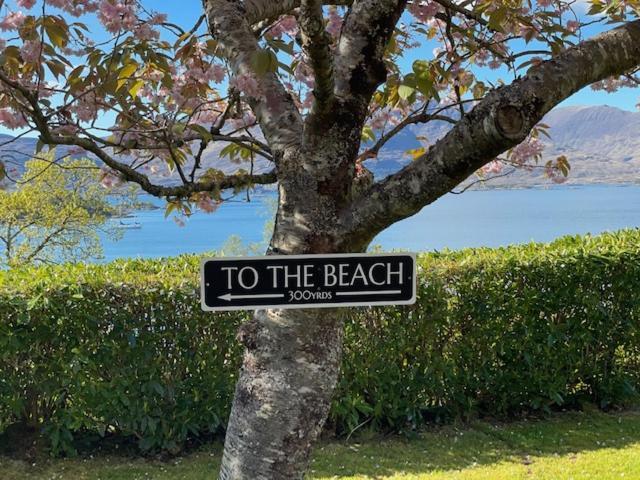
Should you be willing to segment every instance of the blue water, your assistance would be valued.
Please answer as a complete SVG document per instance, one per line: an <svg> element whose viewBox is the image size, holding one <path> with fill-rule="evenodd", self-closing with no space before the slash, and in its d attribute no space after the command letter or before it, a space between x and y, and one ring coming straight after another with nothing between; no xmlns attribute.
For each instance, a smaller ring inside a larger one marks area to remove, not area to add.
<svg viewBox="0 0 640 480"><path fill-rule="evenodd" d="M564 186L546 189L468 191L461 195L446 195L414 216L396 224L380 234L373 242L387 249L404 249L415 251L482 246L500 246L531 241L545 242L567 234L596 233L628 227L640 227L640 186L593 185L578 187ZM104 247L106 260L122 257L159 257L191 252L203 252L219 249L231 235L238 235L246 243L263 241L265 223L269 216L272 193L256 198L251 202L227 202L214 214L197 213L188 220L186 226L180 227L170 219L164 219L163 210L137 211L134 218L124 219L125 223L140 222L141 229L126 230L123 239L117 242L105 242Z"/></svg>

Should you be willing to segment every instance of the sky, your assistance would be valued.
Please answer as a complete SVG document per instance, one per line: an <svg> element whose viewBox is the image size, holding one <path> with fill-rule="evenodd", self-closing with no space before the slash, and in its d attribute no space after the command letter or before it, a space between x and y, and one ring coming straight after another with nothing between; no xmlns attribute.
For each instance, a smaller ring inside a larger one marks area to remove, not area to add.
<svg viewBox="0 0 640 480"><path fill-rule="evenodd" d="M639 111L636 105L640 100L640 89L624 88L617 92L610 94L600 91L594 91L587 87L563 102L560 106L589 105L607 105L630 111ZM202 0L142 0L146 5L154 10L168 14L169 20L181 26L190 26L194 24L202 13ZM408 52L405 59L402 63L403 71L411 71L411 65L414 60L419 58L426 59L432 58L432 51L435 45L428 42L421 47ZM511 77L504 75L505 72L488 72L488 79L495 82L500 76L509 83ZM588 34L593 34L612 27L606 26L590 27ZM12 131L0 126L0 134L17 135L19 131ZM95 22L95 17L88 17L84 20L90 25ZM4 4L11 6L15 0L10 0Z"/></svg>

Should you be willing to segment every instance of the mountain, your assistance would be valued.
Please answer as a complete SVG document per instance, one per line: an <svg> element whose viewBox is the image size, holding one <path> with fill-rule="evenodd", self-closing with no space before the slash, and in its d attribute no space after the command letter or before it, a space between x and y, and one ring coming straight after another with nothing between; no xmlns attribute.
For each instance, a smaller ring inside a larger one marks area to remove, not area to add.
<svg viewBox="0 0 640 480"><path fill-rule="evenodd" d="M608 106L573 106L558 108L550 112L542 121L549 126L550 139L542 138L546 145L543 163L564 154L569 160L572 168L567 184L608 183L640 183L640 112L631 112ZM416 125L406 129L390 141L375 159L368 160L366 165L379 178L395 172L411 161L405 152L420 145L416 137L426 137L429 142L434 142L448 131L451 125L440 120L424 125ZM507 188L550 185L549 180L545 178L541 168L530 172L518 171L506 177L493 180L483 187ZM5 144L11 137L0 135L0 158L6 160L10 158L20 165L34 150L37 141L33 138L19 138L10 144ZM226 159L219 159L219 154L224 145L212 145L203 156L203 168L216 168L229 173L240 167L248 169L248 164L238 165ZM257 160L254 171L261 172L270 168L269 162ZM153 179L166 184L176 182L178 178L158 175ZM59 149L58 154L67 153L66 149Z"/></svg>
<svg viewBox="0 0 640 480"><path fill-rule="evenodd" d="M543 136L542 139L546 146L541 164L562 155L567 156L572 168L567 184L609 183L613 184L628 183L640 183L640 112L631 112L608 106L573 106L557 108L551 112L541 121L549 126L550 139ZM368 163L377 176L387 175L407 164L411 160L403 153L408 149L417 147L416 135L425 136L432 143L448 131L449 124L442 122L435 122L421 126L414 126L389 144L378 157ZM487 187L513 188L517 187L546 186L551 183L544 175L542 168L531 171L517 171L509 176L492 180L484 185Z"/></svg>

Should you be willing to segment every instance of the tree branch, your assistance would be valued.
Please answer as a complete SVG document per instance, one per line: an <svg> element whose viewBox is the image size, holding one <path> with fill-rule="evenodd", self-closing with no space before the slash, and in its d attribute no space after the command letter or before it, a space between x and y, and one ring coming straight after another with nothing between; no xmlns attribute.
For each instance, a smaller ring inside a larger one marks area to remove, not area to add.
<svg viewBox="0 0 640 480"><path fill-rule="evenodd" d="M288 147L299 145L302 131L302 118L292 99L274 72L269 72L259 75L255 72L253 65L261 50L246 18L241 3L229 0L205 0L205 7L212 35L217 39L236 76L247 75L255 78L258 83L261 98L250 98L249 101L267 141L275 152L282 151Z"/></svg>
<svg viewBox="0 0 640 480"><path fill-rule="evenodd" d="M365 111L375 90L387 79L387 68L384 61L385 52L397 24L406 5L406 0L356 0L350 8L345 18L341 36L339 40L335 67L336 87L336 96L346 101L355 99L361 110Z"/></svg>
<svg viewBox="0 0 640 480"><path fill-rule="evenodd" d="M289 13L300 6L302 0L285 0L281 1L267 0L245 0L246 17L248 22L252 25L261 21L269 19L277 19L278 17ZM352 4L354 0L334 0L319 2L323 5L347 6Z"/></svg>
<svg viewBox="0 0 640 480"><path fill-rule="evenodd" d="M398 172L375 184L352 204L344 213L344 221L350 226L354 236L354 244L366 244L376 234L396 221L410 216L448 192L482 166L524 140L534 126L555 106L585 86L612 76L624 74L640 65L640 19L592 38L566 50L557 56L531 68L525 76L490 93L445 136L440 140L423 156Z"/></svg>
<svg viewBox="0 0 640 480"><path fill-rule="evenodd" d="M322 0L302 0L298 22L301 29L302 47L309 60L314 73L315 81L314 94L315 98L312 115L317 115L321 117L330 110L333 103L334 77L333 57L330 38L325 29Z"/></svg>
<svg viewBox="0 0 640 480"><path fill-rule="evenodd" d="M227 175L219 180L191 183L178 186L165 186L152 183L148 177L128 165L116 160L91 140L73 136L53 136L46 142L50 145L67 145L78 146L93 154L109 167L118 172L124 180L136 183L146 192L157 197L177 197L186 198L195 193L245 187L253 184L260 185L272 184L277 182L275 170L270 172L251 176L243 174L237 174Z"/></svg>
<svg viewBox="0 0 640 480"><path fill-rule="evenodd" d="M407 117L386 133L381 136L375 144L361 155L361 158L364 159L376 157L384 145L409 125L420 123L423 124L433 121L441 121L453 124L458 123L453 118L436 113L421 112Z"/></svg>
<svg viewBox="0 0 640 480"><path fill-rule="evenodd" d="M439 4L446 9L450 10L459 14L484 26L488 26L488 22L481 17L483 16L454 3L449 0L434 0Z"/></svg>
<svg viewBox="0 0 640 480"><path fill-rule="evenodd" d="M223 179L205 182L189 183L179 186L165 186L153 184L147 176L139 172L134 168L117 160L110 155L92 139L68 135L54 135L51 131L47 122L47 118L41 110L36 96L25 87L7 77L0 68L0 81L19 92L23 95L31 107L28 114L35 124L43 142L51 146L63 145L80 147L86 151L92 153L106 165L121 174L124 180L136 183L146 192L158 197L180 197L184 198L199 192L209 192L233 188L239 188L254 184L272 184L277 182L276 170L266 173L252 176L241 174L226 175Z"/></svg>

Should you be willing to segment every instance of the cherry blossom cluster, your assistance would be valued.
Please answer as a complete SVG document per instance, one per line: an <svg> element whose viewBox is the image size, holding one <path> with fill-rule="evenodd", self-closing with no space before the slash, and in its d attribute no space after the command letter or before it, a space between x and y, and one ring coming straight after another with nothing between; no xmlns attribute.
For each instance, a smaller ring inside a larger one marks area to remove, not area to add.
<svg viewBox="0 0 640 480"><path fill-rule="evenodd" d="M632 88L637 87L640 83L640 79L632 76L627 76L623 77L611 77L602 81L592 84L591 87L595 91L602 90L610 93L615 92L622 88L627 87Z"/></svg>
<svg viewBox="0 0 640 480"><path fill-rule="evenodd" d="M257 120L251 108L256 102L269 102L269 90L261 87L260 74L247 68L234 72L206 30L206 21L192 31L173 26L162 13L149 12L136 0L47 0L44 18L41 11L42 0L15 0L16 9L5 6L0 13L0 49L8 59L2 67L3 75L35 95L53 134L103 139L103 146L127 155L135 168L153 175L171 175L194 158L213 136L250 133ZM561 50L580 35L584 17L575 14L572 0L539 0L535 2L494 2L487 0L440 2L432 0L411 0L386 54L387 82L377 91L370 106L367 131L380 138L418 111L437 110L454 119L460 117L495 86L482 78L483 68L498 70L501 76L519 76L521 68L541 62L548 52ZM265 24L254 25L261 51L270 55L269 68L284 86L303 116L312 109L316 82L311 64L299 44L298 9ZM22 97L0 82L0 124L12 129L32 128L35 121ZM525 167L540 159L545 145L535 136L510 151L507 162ZM330 6L324 8L326 29L336 54L347 8ZM631 12L635 1L599 1L609 18ZM410 53L420 57L410 72L401 72L402 58L410 49L428 42L438 45L431 51L416 50ZM633 77L621 77L597 83L592 88L609 91L638 84ZM75 17L92 14L104 32L85 32ZM202 211L214 211L218 200L203 193L191 199ZM119 173L105 168L102 183L108 188L119 185ZM498 160L485 166L482 173L499 174L505 162ZM558 164L545 167L551 180L560 179ZM104 118L116 118L114 125L103 125ZM90 37L107 37L95 45Z"/></svg>

